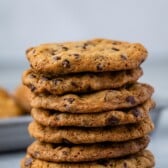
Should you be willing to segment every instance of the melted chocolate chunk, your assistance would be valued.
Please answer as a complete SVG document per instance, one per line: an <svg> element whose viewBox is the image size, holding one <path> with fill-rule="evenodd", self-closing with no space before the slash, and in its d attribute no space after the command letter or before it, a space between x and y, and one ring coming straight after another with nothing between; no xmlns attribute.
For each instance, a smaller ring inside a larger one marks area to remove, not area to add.
<svg viewBox="0 0 168 168"><path fill-rule="evenodd" d="M61 48L66 51L70 49L69 48L64 46Z"/></svg>
<svg viewBox="0 0 168 168"><path fill-rule="evenodd" d="M141 114L139 110L138 109L135 109L131 110L131 113L136 117L140 116Z"/></svg>
<svg viewBox="0 0 168 168"><path fill-rule="evenodd" d="M70 68L70 62L69 61L65 59L62 63L63 67L66 68Z"/></svg>
<svg viewBox="0 0 168 168"><path fill-rule="evenodd" d="M63 155L68 155L68 152L66 151L62 151Z"/></svg>
<svg viewBox="0 0 168 168"><path fill-rule="evenodd" d="M106 125L114 125L118 124L120 120L116 117L114 116L112 116L106 120Z"/></svg>
<svg viewBox="0 0 168 168"><path fill-rule="evenodd" d="M76 59L80 57L80 55L78 54L73 54Z"/></svg>
<svg viewBox="0 0 168 168"><path fill-rule="evenodd" d="M79 86L74 82L72 80L71 84L72 86L77 87Z"/></svg>
<svg viewBox="0 0 168 168"><path fill-rule="evenodd" d="M57 61L57 60L61 60L61 57L59 56L53 56L53 59Z"/></svg>
<svg viewBox="0 0 168 168"><path fill-rule="evenodd" d="M36 87L32 84L30 84L29 87L32 92L36 90Z"/></svg>
<svg viewBox="0 0 168 168"><path fill-rule="evenodd" d="M36 75L32 74L30 74L29 77L32 78L36 78Z"/></svg>
<svg viewBox="0 0 168 168"><path fill-rule="evenodd" d="M82 48L84 49L87 49L88 44L86 43L85 42Z"/></svg>
<svg viewBox="0 0 168 168"><path fill-rule="evenodd" d="M33 159L31 158L26 158L25 162L24 163L24 164L26 167L31 165L33 161Z"/></svg>
<svg viewBox="0 0 168 168"><path fill-rule="evenodd" d="M112 50L117 51L121 51L117 48L112 47Z"/></svg>
<svg viewBox="0 0 168 168"><path fill-rule="evenodd" d="M136 102L133 96L128 96L126 99L126 101L132 104L133 106Z"/></svg>

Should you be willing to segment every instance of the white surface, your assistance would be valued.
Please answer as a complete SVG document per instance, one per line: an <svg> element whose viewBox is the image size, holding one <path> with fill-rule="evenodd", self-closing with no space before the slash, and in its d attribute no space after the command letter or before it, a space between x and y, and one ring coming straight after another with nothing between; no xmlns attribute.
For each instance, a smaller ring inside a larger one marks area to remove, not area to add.
<svg viewBox="0 0 168 168"><path fill-rule="evenodd" d="M167 133L168 127L168 121L167 123L168 115L168 109L166 109L165 111L164 109L163 115L162 115L160 123L161 123L160 127L158 128L156 133L154 134L152 139L151 140L151 144L150 142L149 148L153 153L155 155L156 161L156 168L164 168L168 167L168 159L167 161L168 153L168 131ZM11 164L12 166L12 168L18 168L20 163L20 160L24 157L25 153L26 152L19 152L19 153L1 154L0 155L0 167L3 168L11 168Z"/></svg>

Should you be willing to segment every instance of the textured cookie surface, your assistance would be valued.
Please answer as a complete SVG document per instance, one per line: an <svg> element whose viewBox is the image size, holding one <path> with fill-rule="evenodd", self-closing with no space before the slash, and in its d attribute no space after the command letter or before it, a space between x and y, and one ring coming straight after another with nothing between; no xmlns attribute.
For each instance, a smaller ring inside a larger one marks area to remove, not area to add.
<svg viewBox="0 0 168 168"><path fill-rule="evenodd" d="M66 74L70 73L85 72L93 72L112 71L119 70L132 69L137 67L145 60L147 56L147 52L145 48L141 44L137 43L132 43L115 41L111 40L101 39L93 39L93 40L77 42L56 43L50 44L44 44L28 49L26 53L31 66L34 70L43 73Z"/></svg>
<svg viewBox="0 0 168 168"><path fill-rule="evenodd" d="M46 127L39 124L35 122L32 122L29 126L29 134L39 141L49 143L66 143L71 144L69 143L78 144L86 144L90 143L107 142L118 142L125 141L142 137L146 135L151 132L154 128L154 126L150 118L148 117L143 121L137 124L133 124L118 126L113 127L95 128L87 128L65 127L61 128L55 127L57 128Z"/></svg>
<svg viewBox="0 0 168 168"><path fill-rule="evenodd" d="M71 93L80 92L78 93L86 92L102 90L117 88L121 87L126 84L135 83L142 74L142 70L141 68L137 68L137 69L128 70L124 71L107 72L95 73L84 73L72 75L67 75L63 76L53 77L50 75L45 75L33 72L31 69L24 72L23 77L23 83L30 88L33 92L37 94L42 93L48 93L55 94L59 95L67 93Z"/></svg>
<svg viewBox="0 0 168 168"><path fill-rule="evenodd" d="M36 121L42 125L46 126L55 127L63 126L90 127L99 127L110 126L126 124L139 122L143 120L147 117L149 111L155 106L155 102L153 100L149 99L143 104L133 108L125 110L111 111L100 113L81 114L69 113L61 113L53 110L49 110L33 108L31 112L32 116Z"/></svg>
<svg viewBox="0 0 168 168"><path fill-rule="evenodd" d="M37 141L28 147L28 154L37 159L54 162L72 162L93 161L101 159L114 158L136 153L144 149L148 145L149 141L149 137L144 137L142 138L125 142L111 143L104 143L81 145L74 145L76 146L67 145L51 144L41 143Z"/></svg>
<svg viewBox="0 0 168 168"><path fill-rule="evenodd" d="M122 157L124 158L112 159L102 160L95 162L77 163L57 163L44 161L37 159L35 159L29 155L28 155L22 160L21 164L21 168L150 168L154 167L155 163L153 154L148 150L144 150L144 151L138 153L130 156Z"/></svg>
<svg viewBox="0 0 168 168"><path fill-rule="evenodd" d="M7 91L2 88L0 88L0 118L6 118L11 117L18 116L24 113L23 112L22 110L18 105L14 99Z"/></svg>
<svg viewBox="0 0 168 168"><path fill-rule="evenodd" d="M108 111L116 109L127 108L133 107L144 102L151 97L152 94L154 90L151 86L146 84L137 83L132 85L122 88L118 90L107 90L96 92L97 93L79 95L73 94L68 94L63 96L49 95L43 95L45 94L39 95L40 96L34 94L32 97L31 102L32 107L39 108L51 109L60 111L61 112L82 113L90 113Z"/></svg>

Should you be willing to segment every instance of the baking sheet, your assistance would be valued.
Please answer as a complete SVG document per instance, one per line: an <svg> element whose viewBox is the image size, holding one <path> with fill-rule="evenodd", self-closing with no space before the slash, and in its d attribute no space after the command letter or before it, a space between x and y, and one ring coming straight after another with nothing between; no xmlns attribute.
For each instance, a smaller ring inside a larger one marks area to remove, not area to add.
<svg viewBox="0 0 168 168"><path fill-rule="evenodd" d="M32 118L29 116L23 116L19 117L4 119L0 119L0 152L9 151L20 150L26 148L33 140L29 135L27 129L27 127L30 121L32 121Z"/></svg>

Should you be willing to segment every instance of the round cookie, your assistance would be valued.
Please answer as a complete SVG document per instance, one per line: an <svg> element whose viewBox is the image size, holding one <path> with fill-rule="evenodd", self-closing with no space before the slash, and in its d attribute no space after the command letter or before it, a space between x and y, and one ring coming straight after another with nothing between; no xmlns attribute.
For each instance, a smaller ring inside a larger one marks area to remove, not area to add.
<svg viewBox="0 0 168 168"><path fill-rule="evenodd" d="M82 145L77 145L73 146L66 144L62 145L56 144L51 144L41 143L37 141L36 141L28 147L27 151L29 155L30 155L34 158L47 161L56 162L74 162L93 161L102 159L115 158L136 153L146 148L149 142L149 137L145 136L145 137L129 141L117 143L102 143Z"/></svg>
<svg viewBox="0 0 168 168"><path fill-rule="evenodd" d="M32 117L39 123L42 125L47 126L53 127L66 126L87 127L100 127L109 126L120 125L139 122L143 120L147 117L150 110L155 107L155 102L150 99L141 105L134 107L130 109L126 109L115 111L111 111L99 113L82 114L68 113L62 113L52 110L33 108L31 112Z"/></svg>
<svg viewBox="0 0 168 168"><path fill-rule="evenodd" d="M135 83L138 79L143 73L141 68L136 68L138 69L134 69L122 71L105 72L97 73L85 73L68 75L62 76L58 76L54 77L50 75L45 75L37 73L36 73L31 69L24 72L23 77L23 83L31 89L31 91L37 94L43 93L47 93L59 95L67 93L75 93L79 92L80 93L84 93L88 92L95 91L110 89L122 87L124 85L132 83Z"/></svg>
<svg viewBox="0 0 168 168"><path fill-rule="evenodd" d="M73 163L59 163L49 162L37 159L35 159L29 155L28 155L22 160L21 164L21 168L150 168L154 167L155 163L153 154L148 150L145 150L143 151L133 155L127 156L122 158L110 159L102 160L94 162Z"/></svg>
<svg viewBox="0 0 168 168"><path fill-rule="evenodd" d="M126 125L112 127L96 128L68 127L64 127L60 128L56 127L46 127L39 124L35 122L30 123L29 128L28 126L29 133L31 136L38 140L42 142L51 143L65 143L72 144L70 143L77 144L87 144L91 143L108 142L118 142L125 141L142 137L150 133L154 129L154 125L150 118L148 117L143 121L139 123Z"/></svg>
<svg viewBox="0 0 168 168"><path fill-rule="evenodd" d="M20 85L20 87L19 85L15 91L14 96L14 97L17 102L23 110L24 111L28 113L30 113L31 109L30 102L31 92L28 87L24 86L25 85Z"/></svg>
<svg viewBox="0 0 168 168"><path fill-rule="evenodd" d="M13 97L5 90L1 88L0 89L0 118L5 118L18 116L23 114L24 112L22 110L15 101Z"/></svg>
<svg viewBox="0 0 168 168"><path fill-rule="evenodd" d="M44 44L31 48L26 51L27 57L29 61L32 68L36 71L42 73L63 74L83 72L95 72L123 70L128 69L132 69L137 67L146 59L147 55L147 51L144 46L138 43L130 43L126 42L116 41L105 39L95 39L91 40L78 42L72 42L58 43Z"/></svg>
<svg viewBox="0 0 168 168"><path fill-rule="evenodd" d="M131 85L121 88L117 90L108 90L100 91L95 93L87 94L83 94L79 95L75 94L69 94L61 96L51 95L46 95L42 94L40 95L33 94L32 96L31 103L32 107L57 110L61 112L80 113L91 113L107 111L114 110L114 109L129 108L134 107L144 102L151 97L152 94L154 90L150 85L140 83L136 83Z"/></svg>

